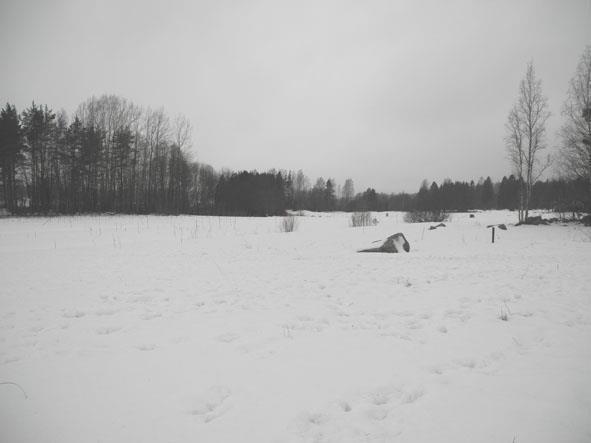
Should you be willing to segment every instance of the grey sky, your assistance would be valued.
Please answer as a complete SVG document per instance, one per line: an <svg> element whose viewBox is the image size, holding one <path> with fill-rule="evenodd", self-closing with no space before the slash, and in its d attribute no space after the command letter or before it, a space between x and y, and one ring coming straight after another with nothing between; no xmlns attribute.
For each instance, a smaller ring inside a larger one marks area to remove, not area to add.
<svg viewBox="0 0 591 443"><path fill-rule="evenodd" d="M313 181L319 176L334 177L341 184L347 176L353 178L358 191L370 185L381 191L416 191L422 180L469 179L489 175L498 180L510 171L503 144L505 120L528 61L533 60L551 105L550 144L556 144L554 134L560 123L560 111L570 79L585 45L591 43L591 0L553 1L238 1L158 1L0 0L0 100L16 104L19 111L33 100L72 112L88 96L114 92L144 106L163 107L172 115L183 112L194 124L194 149L197 159L218 168L245 169L303 169Z"/></svg>

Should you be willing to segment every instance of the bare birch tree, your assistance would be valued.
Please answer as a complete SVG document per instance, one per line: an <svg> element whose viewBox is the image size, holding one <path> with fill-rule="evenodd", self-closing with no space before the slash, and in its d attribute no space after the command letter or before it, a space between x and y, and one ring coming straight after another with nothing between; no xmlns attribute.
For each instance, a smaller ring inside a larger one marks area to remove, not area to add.
<svg viewBox="0 0 591 443"><path fill-rule="evenodd" d="M539 154L546 146L545 141L546 123L550 115L547 99L542 92L541 80L536 77L533 63L529 62L527 66L526 73L520 83L517 101L510 111L506 125L506 135L505 139L511 162L520 183L519 210L519 223L527 221L533 185L549 165L549 157L545 163L540 161Z"/></svg>
<svg viewBox="0 0 591 443"><path fill-rule="evenodd" d="M184 116L179 114L175 118L173 124L173 142L182 150L186 150L190 148L192 137L192 126L190 120Z"/></svg>
<svg viewBox="0 0 591 443"><path fill-rule="evenodd" d="M561 164L563 172L570 178L581 178L589 182L588 207L591 211L591 44L585 50L581 57L574 76L570 81L568 93L562 112L565 121L560 131L562 141L561 152Z"/></svg>
<svg viewBox="0 0 591 443"><path fill-rule="evenodd" d="M354 183L352 179L348 177L345 181L343 189L343 198L345 202L345 203L349 203L354 197L355 194L354 189Z"/></svg>
<svg viewBox="0 0 591 443"><path fill-rule="evenodd" d="M521 117L517 109L517 104L510 111L505 127L507 134L505 140L508 151L509 158L518 182L519 195L518 199L519 203L518 208L518 222L524 222L524 181L524 152L522 126Z"/></svg>

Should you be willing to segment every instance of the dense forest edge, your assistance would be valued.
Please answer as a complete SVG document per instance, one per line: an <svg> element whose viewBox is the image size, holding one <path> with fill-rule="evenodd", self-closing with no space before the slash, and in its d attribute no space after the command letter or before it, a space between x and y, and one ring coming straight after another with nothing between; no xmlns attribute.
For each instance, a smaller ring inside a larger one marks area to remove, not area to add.
<svg viewBox="0 0 591 443"><path fill-rule="evenodd" d="M191 145L191 125L182 115L172 119L161 109L144 109L119 96L105 95L90 98L79 106L73 117L69 118L65 111L55 112L47 106L40 106L34 103L20 113L10 104L6 104L0 113L0 208L13 215L109 213L144 214L190 214L256 216L284 215L288 209L318 211L463 211L481 209L517 209L519 205L519 190L524 184L512 174L495 183L489 177L469 182L446 179L441 183L424 181L416 193L381 193L371 188L356 193L353 180L348 178L341 186L332 179L318 178L313 185L303 171L273 170L264 172L216 170L209 165L193 160L188 152ZM530 208L569 212L583 211L590 203L589 180L584 178L537 180L531 190Z"/></svg>

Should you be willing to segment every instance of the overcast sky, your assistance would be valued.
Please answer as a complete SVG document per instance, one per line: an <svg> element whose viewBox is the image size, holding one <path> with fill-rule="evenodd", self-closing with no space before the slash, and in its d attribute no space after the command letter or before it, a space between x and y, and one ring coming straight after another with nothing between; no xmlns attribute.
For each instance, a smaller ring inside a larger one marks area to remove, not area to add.
<svg viewBox="0 0 591 443"><path fill-rule="evenodd" d="M537 1L354 1L292 0L208 1L38 0L0 0L0 100L16 104L19 111L33 101L71 112L88 97L105 93L121 95L140 105L165 108L170 115L184 114L192 121L195 158L216 168L247 169L303 169L313 181L319 176L336 178L338 183L351 176L358 191L372 185L379 191L416 191L422 180L469 179L490 175L495 180L510 172L503 141L505 121L529 59L533 61L552 109L549 143L555 146L561 108L570 79L586 44L591 44L591 0Z"/></svg>

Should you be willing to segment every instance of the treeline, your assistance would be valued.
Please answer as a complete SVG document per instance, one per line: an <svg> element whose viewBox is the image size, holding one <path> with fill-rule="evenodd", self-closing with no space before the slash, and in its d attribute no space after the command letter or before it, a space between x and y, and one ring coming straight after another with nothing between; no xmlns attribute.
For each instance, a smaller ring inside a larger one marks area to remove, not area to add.
<svg viewBox="0 0 591 443"><path fill-rule="evenodd" d="M0 158L4 204L10 212L55 213L101 212L129 212L133 213L158 212L178 213L189 210L196 182L200 180L201 170L191 163L185 151L190 142L190 123L182 117L171 120L163 110L143 109L115 95L89 99L78 107L73 119L69 120L64 111L56 113L46 106L31 105L19 115L14 106L6 105L0 114Z"/></svg>
<svg viewBox="0 0 591 443"><path fill-rule="evenodd" d="M477 182L455 181L448 179L439 184L433 181L430 186L425 179L416 194L402 193L389 194L376 192L372 187L363 192L355 194L352 198L338 191L334 204L315 209L320 210L368 211L456 211L502 209L516 210L519 206L519 187L524 185L511 175L495 183L488 177ZM584 179L554 179L535 182L532 190L531 207L535 209L545 209L565 212L582 211L589 200L588 181ZM312 199L313 190L309 190L302 206L295 204L289 206L290 208L303 209L313 208Z"/></svg>
<svg viewBox="0 0 591 443"><path fill-rule="evenodd" d="M118 96L103 96L98 98L93 97L81 104L70 119L64 111L54 112L49 107L33 104L19 114L14 106L8 104L0 111L0 208L5 207L12 213L63 214L107 212L176 214L180 213L259 216L284 214L287 209L321 211L398 211L429 210L462 211L472 209L516 209L519 205L520 181L511 176L495 184L489 177L476 182L453 182L448 179L439 184L424 181L417 193L384 194L370 188L356 194L353 179L347 179L342 186L333 179L318 178L313 186L303 171L219 172L210 166L193 160L188 152L191 145L191 124L182 116L172 119L161 109L141 108ZM581 209L589 199L588 179L539 181L532 188L531 207L567 211Z"/></svg>
<svg viewBox="0 0 591 443"><path fill-rule="evenodd" d="M285 171L281 172L272 171L262 174L246 171L219 177L213 212L218 214L235 215L281 215L286 209L322 211L456 211L502 209L516 210L519 206L519 187L524 185L511 175L494 184L490 176L477 182L453 181L447 179L440 184L433 182L430 186L425 179L417 193L380 193L371 187L360 193L355 193L352 180L348 178L343 187L336 185L333 179L325 180L320 177L312 188L307 178L302 172ZM535 182L532 190L531 209L545 209L563 212L583 211L589 199L588 182L583 179L554 179Z"/></svg>
<svg viewBox="0 0 591 443"><path fill-rule="evenodd" d="M519 190L524 184L511 175L494 184L489 177L475 182L453 182L448 179L439 185L434 182L429 186L425 180L414 200L414 210L425 210L464 211L472 209L504 209L515 210L519 208ZM588 185L587 179L553 179L534 183L532 189L530 209L545 209L563 212L582 211L589 200Z"/></svg>

